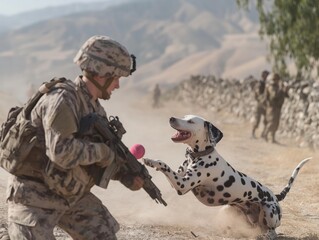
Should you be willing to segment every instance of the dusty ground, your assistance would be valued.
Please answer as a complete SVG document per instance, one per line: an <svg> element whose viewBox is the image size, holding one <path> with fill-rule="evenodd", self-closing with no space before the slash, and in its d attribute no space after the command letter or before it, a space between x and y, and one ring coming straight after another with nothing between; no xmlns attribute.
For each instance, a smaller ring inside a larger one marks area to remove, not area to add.
<svg viewBox="0 0 319 240"><path fill-rule="evenodd" d="M313 158L300 172L294 186L282 204L283 214L282 224L276 231L281 235L280 239L319 239L319 205L318 201L319 191L318 182L319 154L306 149L298 148L292 139L277 138L281 144L271 144L259 139L255 140L250 138L251 124L224 113L208 112L195 106L186 106L181 103L165 103L160 109L152 109L149 96L138 97L127 94L125 98L115 94L105 107L110 115L117 114L128 132L124 137L123 141L129 146L135 143L142 143L146 149L146 157L160 159L169 163L175 170L184 159L185 145L174 144L169 138L174 132L168 125L169 116L176 116L180 117L186 114L201 115L218 127L223 131L224 137L217 147L218 151L234 167L266 185L276 193L280 192L287 182L293 170L301 159L312 156ZM255 232L251 230L237 218L220 211L219 207L209 208L199 203L190 192L183 196L178 196L161 173L149 169L155 183L161 190L164 198L168 204L167 208L154 202L144 191L132 192L116 182L112 182L109 189L94 188L93 190L103 201L110 211L122 225L118 235L118 240L146 240L182 240L197 239L201 240L224 239L247 239L255 237ZM6 174L1 169L0 180L0 207L0 219L1 223L5 222L6 210L4 195ZM58 239L70 239L58 228L55 232Z"/></svg>

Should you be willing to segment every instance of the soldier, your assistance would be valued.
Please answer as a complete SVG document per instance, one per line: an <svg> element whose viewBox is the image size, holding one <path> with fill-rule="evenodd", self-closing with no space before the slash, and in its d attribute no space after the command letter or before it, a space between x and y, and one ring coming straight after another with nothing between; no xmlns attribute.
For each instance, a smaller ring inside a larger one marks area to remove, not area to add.
<svg viewBox="0 0 319 240"><path fill-rule="evenodd" d="M275 134L279 126L281 114L281 111L285 98L288 98L288 87L283 84L280 77L277 73L270 74L267 78L267 84L265 92L266 108L266 125L264 130L262 136L267 142L269 133L271 134L271 139L272 143L277 143L275 138Z"/></svg>
<svg viewBox="0 0 319 240"><path fill-rule="evenodd" d="M67 80L65 87L54 89L42 97L31 112L31 120L38 129L44 141L42 149L30 155L29 164L22 175L10 177L7 190L8 212L8 230L10 239L16 240L45 239L49 240L54 239L53 230L56 225L62 228L74 239L105 239L112 240L116 239L116 233L119 229L118 223L98 198L89 191L94 185L93 175L95 174L93 166L108 167L115 159L115 154L112 148L104 143L93 142L88 139L76 138L80 121L86 115L94 112L106 117L106 113L98 99L109 100L113 90L120 88L120 78L129 76L135 69L135 57L129 54L126 48L119 43L106 36L93 36L85 42L74 59L75 63L81 68L83 75L79 76L73 81ZM131 175L122 168L113 178L119 181L132 190L139 190L145 182L140 177Z"/></svg>
<svg viewBox="0 0 319 240"><path fill-rule="evenodd" d="M255 132L258 127L262 116L263 116L264 123L265 125L265 115L266 111L265 98L265 93L264 95L266 85L266 81L268 74L269 76L269 71L265 70L264 70L261 75L261 78L257 85L255 86L254 91L254 95L255 99L257 102L255 111L253 127L252 132L252 137L255 138L256 138Z"/></svg>
<svg viewBox="0 0 319 240"><path fill-rule="evenodd" d="M159 102L161 94L161 90L160 89L159 84L156 84L154 89L153 96L153 108L158 108L159 106Z"/></svg>

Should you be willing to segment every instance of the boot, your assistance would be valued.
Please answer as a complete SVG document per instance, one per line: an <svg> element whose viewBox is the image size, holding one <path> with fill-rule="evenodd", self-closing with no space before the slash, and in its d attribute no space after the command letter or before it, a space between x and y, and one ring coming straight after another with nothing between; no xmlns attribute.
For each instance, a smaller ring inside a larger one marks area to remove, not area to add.
<svg viewBox="0 0 319 240"><path fill-rule="evenodd" d="M275 138L275 133L272 133L272 143L278 143Z"/></svg>
<svg viewBox="0 0 319 240"><path fill-rule="evenodd" d="M252 138L255 139L256 139L256 135L255 134L256 128L253 128L252 133Z"/></svg>
<svg viewBox="0 0 319 240"><path fill-rule="evenodd" d="M262 138L267 142L268 142L268 133L267 132L262 134Z"/></svg>

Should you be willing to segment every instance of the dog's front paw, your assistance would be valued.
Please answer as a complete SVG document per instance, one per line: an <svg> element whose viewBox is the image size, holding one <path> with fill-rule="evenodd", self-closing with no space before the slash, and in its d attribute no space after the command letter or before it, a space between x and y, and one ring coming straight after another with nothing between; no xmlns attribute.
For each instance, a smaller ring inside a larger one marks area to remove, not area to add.
<svg viewBox="0 0 319 240"><path fill-rule="evenodd" d="M160 167L161 169L161 161L159 160L154 160L147 158L143 158L142 161L143 159L144 164L150 167L155 168L156 168L157 171Z"/></svg>
<svg viewBox="0 0 319 240"><path fill-rule="evenodd" d="M143 161L145 165L149 166L150 167L155 168L155 163L158 161L147 158L142 158Z"/></svg>

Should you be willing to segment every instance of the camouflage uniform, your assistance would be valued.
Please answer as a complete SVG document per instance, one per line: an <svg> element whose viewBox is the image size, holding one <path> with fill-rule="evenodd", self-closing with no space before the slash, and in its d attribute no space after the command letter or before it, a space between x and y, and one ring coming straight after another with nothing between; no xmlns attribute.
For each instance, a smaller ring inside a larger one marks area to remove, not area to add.
<svg viewBox="0 0 319 240"><path fill-rule="evenodd" d="M255 132L258 127L262 116L263 116L264 122L264 126L266 123L265 117L266 111L265 96L264 92L265 92L266 83L266 79L269 73L269 72L265 70L265 71L262 72L262 77L260 81L258 83L253 90L254 90L254 96L257 103L254 115L254 120L252 132L252 135L255 139Z"/></svg>
<svg viewBox="0 0 319 240"><path fill-rule="evenodd" d="M279 81L280 81L279 77L277 74L278 80L278 82L274 81L273 81L268 85L267 85L265 93L266 103L266 126L263 133L265 139L268 140L268 136L270 132L271 135L271 140L272 142L276 142L275 138L275 134L279 126L281 114L281 111L285 98L288 97L287 89L285 89Z"/></svg>
<svg viewBox="0 0 319 240"><path fill-rule="evenodd" d="M31 112L31 120L39 128L39 135L43 143L43 153L37 153L33 155L34 159L28 159L25 169L23 176L13 176L9 178L7 190L8 210L8 231L11 239L21 240L40 239L54 239L53 228L58 225L63 229L74 239L106 239L111 240L116 238L116 233L119 229L119 225L99 199L89 191L94 185L92 166L107 167L114 159L115 154L106 144L89 141L85 139L76 137L79 127L80 120L85 116L93 112L106 117L105 111L98 100L93 100L81 75L74 82L69 80L43 96ZM113 179L120 180L125 186L130 187L134 178L122 169ZM111 67L113 72L119 73L119 76L129 75L129 69L123 69L130 65L126 62L123 67L119 62L118 68ZM104 66L97 66L99 62L91 62L86 65L100 67L101 73ZM106 53L110 55L115 52L111 46ZM79 60L84 54L77 56L75 60ZM107 74L109 69L101 74Z"/></svg>

